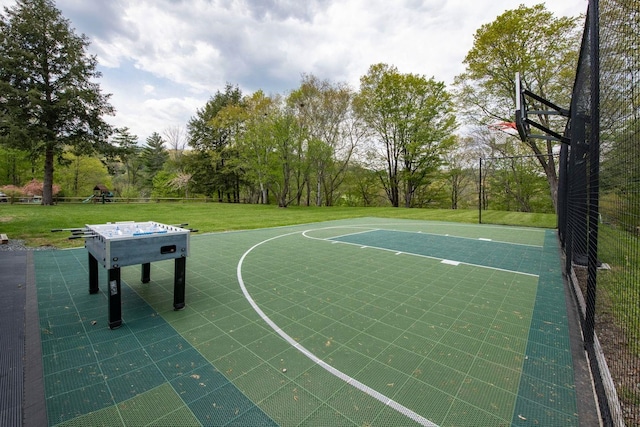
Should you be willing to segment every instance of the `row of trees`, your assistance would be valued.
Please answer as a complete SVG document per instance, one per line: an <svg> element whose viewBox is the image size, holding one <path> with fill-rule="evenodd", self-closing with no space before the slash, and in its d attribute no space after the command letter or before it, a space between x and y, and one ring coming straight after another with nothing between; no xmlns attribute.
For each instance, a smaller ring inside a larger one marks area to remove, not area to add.
<svg viewBox="0 0 640 427"><path fill-rule="evenodd" d="M202 167L193 171L195 185L206 192L215 191L220 199L239 201L244 187L251 202L268 203L270 193L280 206L298 204L333 205L343 194L342 187L348 174L358 168L371 172L378 181L392 206L415 206L415 194L433 182L435 173L443 163L443 156L454 143L455 119L452 100L443 83L417 75L399 73L396 68L383 64L376 64L361 78L361 90L357 93L345 85L324 81L309 75L303 76L300 87L286 97L265 95L261 90L243 97L238 87L227 86L225 92L218 92L188 123L189 145L194 149ZM373 195L361 194L365 202Z"/></svg>
<svg viewBox="0 0 640 427"><path fill-rule="evenodd" d="M342 203L366 205L386 203L395 206L449 205L453 208L475 202L477 158L481 156L512 155L523 150L517 139L503 134L481 132L462 138L455 134L461 122L465 131L485 130L488 123L512 120L514 72L524 72L526 84L539 93L556 101L568 99L577 46L576 19L556 18L541 5L508 11L477 31L474 46L465 59L467 70L457 78L453 92L435 78L402 73L390 64L374 64L360 80L359 90L311 75L303 75L299 87L284 95L267 95L262 91L246 94L230 83L194 114L185 127L152 134L142 147L128 129L111 129L102 117L115 112L97 84L96 58L86 54L88 39L75 34L52 0L17 0L16 6L6 9L0 21L0 144L8 167L0 180L13 185L43 169L43 204L53 203L52 182L59 179L65 195L79 195L98 182L109 184L124 196L205 196L224 201L261 203L331 205ZM541 145L532 140L525 144L537 156L542 173L528 173L532 180L545 176L553 197L558 187L550 140ZM18 173L20 161L30 165L32 174ZM56 160L65 168L53 168ZM518 203L518 209L526 210L526 204Z"/></svg>

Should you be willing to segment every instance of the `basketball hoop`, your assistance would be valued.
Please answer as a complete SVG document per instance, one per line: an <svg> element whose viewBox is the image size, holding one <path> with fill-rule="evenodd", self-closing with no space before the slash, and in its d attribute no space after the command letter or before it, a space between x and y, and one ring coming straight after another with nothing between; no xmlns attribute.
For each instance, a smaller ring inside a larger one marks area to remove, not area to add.
<svg viewBox="0 0 640 427"><path fill-rule="evenodd" d="M510 135L517 135L518 133L517 129L516 124L515 122L500 122L488 125L488 128L492 130L501 131L506 133Z"/></svg>

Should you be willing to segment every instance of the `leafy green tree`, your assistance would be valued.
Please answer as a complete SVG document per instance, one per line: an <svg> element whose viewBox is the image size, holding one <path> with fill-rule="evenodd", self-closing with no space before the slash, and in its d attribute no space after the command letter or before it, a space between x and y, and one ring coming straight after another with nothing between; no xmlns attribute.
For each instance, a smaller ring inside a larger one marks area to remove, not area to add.
<svg viewBox="0 0 640 427"><path fill-rule="evenodd" d="M310 176L311 160L321 158L312 151L323 146L316 140L311 139L298 114L299 105L279 96L268 97L259 91L244 99L242 111L234 114L241 128L236 139L240 162L238 166L241 170L249 187L257 187L259 195L256 199L266 203L269 199L269 194L274 197L281 208L296 203L300 205L305 188L310 189L307 185ZM231 116L232 110L227 108L221 116Z"/></svg>
<svg viewBox="0 0 640 427"><path fill-rule="evenodd" d="M544 7L544 3L530 7L521 6L516 9L506 11L492 22L481 26L475 33L473 46L465 58L466 70L456 78L456 85L467 123L484 127L497 121L513 122L514 118L515 100L515 74L520 71L525 86L538 95L559 105L568 107L576 69L581 29L577 24L579 18L556 17ZM525 143L531 153L537 156L537 161L545 173L554 205L557 200L558 178L553 153L556 142L530 138ZM565 120L554 120L554 116L539 114L536 118L544 125L563 134ZM540 111L547 108L532 102L529 108Z"/></svg>
<svg viewBox="0 0 640 427"><path fill-rule="evenodd" d="M204 108L198 109L195 116L190 119L187 125L188 143L194 149L201 152L208 152L208 156L214 163L214 173L213 180L219 201L224 201L225 194L229 201L233 196L233 201L239 201L239 184L240 178L237 174L237 170L232 163L237 157L237 153L230 147L238 130L237 126L238 122L234 120L228 120L234 116L217 117L220 111L229 106L241 104L242 93L238 87L227 84L224 92L218 91L207 103Z"/></svg>
<svg viewBox="0 0 640 427"><path fill-rule="evenodd" d="M244 171L244 176L250 186L256 186L258 193L257 200L265 205L269 202L268 190L270 184L269 180L272 161L275 154L271 136L271 119L277 111L278 105L272 98L268 97L260 90L244 99L243 132L237 140L237 146L239 153L240 168Z"/></svg>
<svg viewBox="0 0 640 427"><path fill-rule="evenodd" d="M527 212L549 212L553 209L550 199L539 195L544 193L545 182L544 178L535 167L535 159L526 157L506 157L494 159L487 163L487 178L485 191L489 193L488 200L488 209Z"/></svg>
<svg viewBox="0 0 640 427"><path fill-rule="evenodd" d="M108 188L112 188L111 178L108 173L107 169L99 159L93 156L78 156L71 153L64 153L67 166L56 170L54 175L55 181L60 184L62 193L68 197L87 197L93 194L93 188L98 184L103 184Z"/></svg>
<svg viewBox="0 0 640 427"><path fill-rule="evenodd" d="M185 172L191 174L192 180L190 187L193 192L198 194L202 194L210 197L218 192L215 178L216 172L215 167L216 163L211 156L212 152L195 150L184 157L184 168ZM165 164L165 170L171 169Z"/></svg>
<svg viewBox="0 0 640 427"><path fill-rule="evenodd" d="M301 128L307 140L306 160L309 164L311 171L315 172L316 187L315 191L316 195L315 202L318 207L323 203L328 206L332 205L336 197L338 189L343 181L353 154L363 135L362 128L357 126L357 117L353 114L352 105L354 94L346 84L336 84L326 80L321 80L312 75L304 75L300 87L292 92L288 98L289 105L297 110ZM310 178L307 182L308 189L310 184Z"/></svg>
<svg viewBox="0 0 640 427"><path fill-rule="evenodd" d="M10 184L8 185L20 186L33 177L32 164L29 157L29 153L25 151L13 148L0 146L0 184Z"/></svg>
<svg viewBox="0 0 640 427"><path fill-rule="evenodd" d="M450 203L448 207L451 209L457 209L462 206L466 208L469 204L469 199L471 194L477 195L477 191L475 191L473 185L478 179L473 167L478 161L479 155L473 148L474 139L470 138L461 138L457 137L455 146L443 155L445 163L443 167L443 178L446 180Z"/></svg>
<svg viewBox="0 0 640 427"><path fill-rule="evenodd" d="M274 155L270 161L269 176L270 189L275 196L279 207L287 207L295 200L300 200L300 196L303 186L301 182L301 177L304 173L301 167L301 161L302 155L300 151L301 132L295 116L291 110L284 108L274 113L271 124L272 128L270 135Z"/></svg>
<svg viewBox="0 0 640 427"><path fill-rule="evenodd" d="M164 141L160 134L155 132L147 138L146 143L143 147L140 155L142 163L144 167L144 176L145 183L148 187L152 187L152 180L156 173L161 170L168 159L169 155L164 145Z"/></svg>
<svg viewBox="0 0 640 427"><path fill-rule="evenodd" d="M0 139L4 143L44 157L44 175L43 204L53 204L52 190L55 158L61 155L66 146L81 147L88 152L105 144L111 129L101 116L114 113L108 101L108 96L101 93L99 86L95 81L101 74L96 70L97 62L96 57L87 55L88 38L75 34L68 20L64 18L52 0L17 0L16 5L10 8L5 7L0 19L0 104Z"/></svg>
<svg viewBox="0 0 640 427"><path fill-rule="evenodd" d="M173 180L177 177L177 173L172 172L165 170L161 170L154 176L153 181L153 188L151 194L151 198L172 198L181 197L181 193L178 189L171 185L172 180Z"/></svg>
<svg viewBox="0 0 640 427"><path fill-rule="evenodd" d="M379 172L366 167L358 162L351 162L345 180L341 186L342 192L342 197L341 201L348 206L383 206L389 203L380 184L380 176Z"/></svg>
<svg viewBox="0 0 640 427"><path fill-rule="evenodd" d="M358 113L373 132L381 158L385 165L386 175L381 179L392 206L398 207L403 197L405 207L412 207L414 193L421 187L427 185L432 174L436 172L441 163L441 156L454 142L453 132L456 126L452 100L443 83L414 74L400 74L396 68L385 64L375 64L369 68L368 73L361 78L361 89L355 100Z"/></svg>
<svg viewBox="0 0 640 427"><path fill-rule="evenodd" d="M143 164L140 154L141 150L137 143L138 139L136 135L131 134L128 128L115 129L117 130L113 139L114 151L120 163L123 167L126 178L126 185L134 187L138 185L140 171L141 171Z"/></svg>

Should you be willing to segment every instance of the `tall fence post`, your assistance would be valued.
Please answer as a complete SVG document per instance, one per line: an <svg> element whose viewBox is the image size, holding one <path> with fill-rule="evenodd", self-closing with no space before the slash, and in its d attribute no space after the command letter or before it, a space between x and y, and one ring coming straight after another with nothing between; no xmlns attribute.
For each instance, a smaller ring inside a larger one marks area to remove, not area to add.
<svg viewBox="0 0 640 427"><path fill-rule="evenodd" d="M479 178L478 185L479 183L478 190L478 208L479 212L478 216L479 220L479 224L482 224L483 192L484 187L482 179L482 157L480 157L479 160Z"/></svg>

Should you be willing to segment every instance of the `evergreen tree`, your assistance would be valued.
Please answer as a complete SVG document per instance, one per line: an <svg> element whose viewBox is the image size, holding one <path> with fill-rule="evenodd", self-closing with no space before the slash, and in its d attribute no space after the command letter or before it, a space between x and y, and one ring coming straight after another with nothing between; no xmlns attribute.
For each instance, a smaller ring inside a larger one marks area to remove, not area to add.
<svg viewBox="0 0 640 427"><path fill-rule="evenodd" d="M141 157L145 172L145 185L152 188L154 175L161 170L169 157L169 154L164 146L164 141L161 135L155 132L147 138L146 143L142 150Z"/></svg>
<svg viewBox="0 0 640 427"><path fill-rule="evenodd" d="M0 115L0 142L29 152L33 155L44 156L44 177L43 204L52 204L52 194L54 159L60 157L66 147L75 146L75 152L91 152L105 144L112 128L101 118L105 114L113 114L114 110L108 102L109 95L102 94L95 79L99 77L96 58L87 54L88 40L84 35L79 36L75 34L68 21L55 6L53 0L17 0L16 5L10 8L5 7L0 19Z"/></svg>

